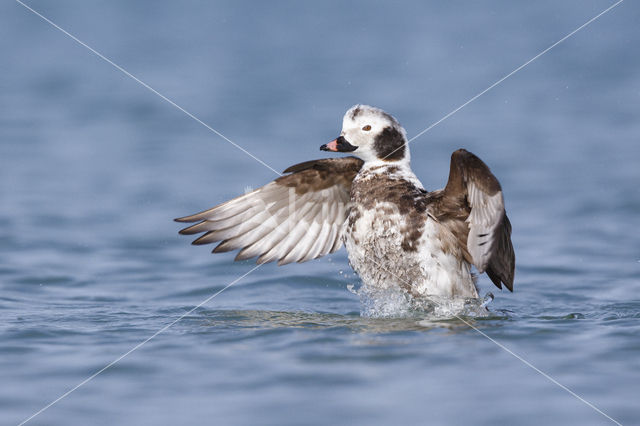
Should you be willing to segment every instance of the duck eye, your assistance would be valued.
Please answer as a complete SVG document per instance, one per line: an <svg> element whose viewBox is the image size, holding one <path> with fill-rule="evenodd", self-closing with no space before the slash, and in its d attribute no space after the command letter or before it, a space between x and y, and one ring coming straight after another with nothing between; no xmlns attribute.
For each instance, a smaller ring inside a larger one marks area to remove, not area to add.
<svg viewBox="0 0 640 426"><path fill-rule="evenodd" d="M366 125L361 129L364 131L369 131L371 130L371 126L370 125Z"/></svg>

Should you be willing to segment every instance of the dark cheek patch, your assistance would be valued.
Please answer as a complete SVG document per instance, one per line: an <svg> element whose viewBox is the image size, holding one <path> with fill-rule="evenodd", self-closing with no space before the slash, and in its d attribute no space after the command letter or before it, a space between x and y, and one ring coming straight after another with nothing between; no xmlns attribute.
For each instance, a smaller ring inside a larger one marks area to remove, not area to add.
<svg viewBox="0 0 640 426"><path fill-rule="evenodd" d="M405 155L405 139L399 130L391 127L386 127L376 138L374 142L374 148L379 159L390 161L394 161L401 160Z"/></svg>

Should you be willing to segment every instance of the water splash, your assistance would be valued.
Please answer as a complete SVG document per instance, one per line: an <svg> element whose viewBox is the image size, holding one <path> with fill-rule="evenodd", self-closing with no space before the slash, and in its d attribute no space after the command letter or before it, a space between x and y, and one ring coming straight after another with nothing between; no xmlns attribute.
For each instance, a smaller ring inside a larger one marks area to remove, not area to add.
<svg viewBox="0 0 640 426"><path fill-rule="evenodd" d="M399 288L371 288L364 285L357 289L352 285L348 285L348 290L359 296L361 303L361 316L371 318L405 318L409 317L436 320L452 319L458 317L486 317L491 314L487 307L495 298L492 293L488 293L482 298L450 298L435 296L416 297Z"/></svg>

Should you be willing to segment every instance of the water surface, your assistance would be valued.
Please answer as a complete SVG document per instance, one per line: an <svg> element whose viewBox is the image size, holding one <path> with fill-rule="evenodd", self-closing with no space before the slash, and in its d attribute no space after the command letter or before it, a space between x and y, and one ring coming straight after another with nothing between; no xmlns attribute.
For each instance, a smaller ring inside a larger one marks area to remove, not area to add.
<svg viewBox="0 0 640 426"><path fill-rule="evenodd" d="M205 247L191 247L171 219L203 209L270 181L276 175L16 3L0 5L0 290L0 423L15 425L250 270L252 262L232 263L233 254L211 256ZM451 151L463 146L486 161L503 184L517 258L515 293L499 292L484 275L480 280L481 293L494 292L489 316L464 319L625 425L640 423L640 238L640 115L639 6L626 2L412 143L412 167L429 190L445 185ZM188 424L611 424L607 419L536 372L458 318L436 320L415 315L387 319L362 317L360 299L348 289L357 284L343 251L302 265L262 266L30 422L35 425ZM279 171L297 162L324 156L317 147L337 136L344 111L354 103L376 104L397 116L411 137L612 4L607 1L442 3L325 2L316 5L296 2L38 2L30 5Z"/></svg>

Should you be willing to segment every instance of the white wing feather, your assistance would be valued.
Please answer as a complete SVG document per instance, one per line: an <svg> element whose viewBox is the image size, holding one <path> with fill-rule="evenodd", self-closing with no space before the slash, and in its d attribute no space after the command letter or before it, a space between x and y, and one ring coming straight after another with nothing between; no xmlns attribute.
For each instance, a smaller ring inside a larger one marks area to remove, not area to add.
<svg viewBox="0 0 640 426"><path fill-rule="evenodd" d="M471 212L466 220L469 226L469 232L467 240L467 248L472 257L474 264L480 273L485 272L491 257L496 235L495 230L501 224L504 213L504 204L502 190L491 196L481 190L471 181L467 188L469 204L471 208Z"/></svg>
<svg viewBox="0 0 640 426"><path fill-rule="evenodd" d="M194 245L223 241L214 249L214 253L241 249L236 258L241 260L258 256L258 264L277 260L280 265L295 262L304 262L328 254L340 248L342 244L342 229L349 210L350 196L348 190L340 185L329 186L320 190L311 190L298 194L295 187L287 186L274 181L252 192L236 198L206 211L177 220L184 222L200 222L182 230L180 234L206 233L194 241Z"/></svg>

